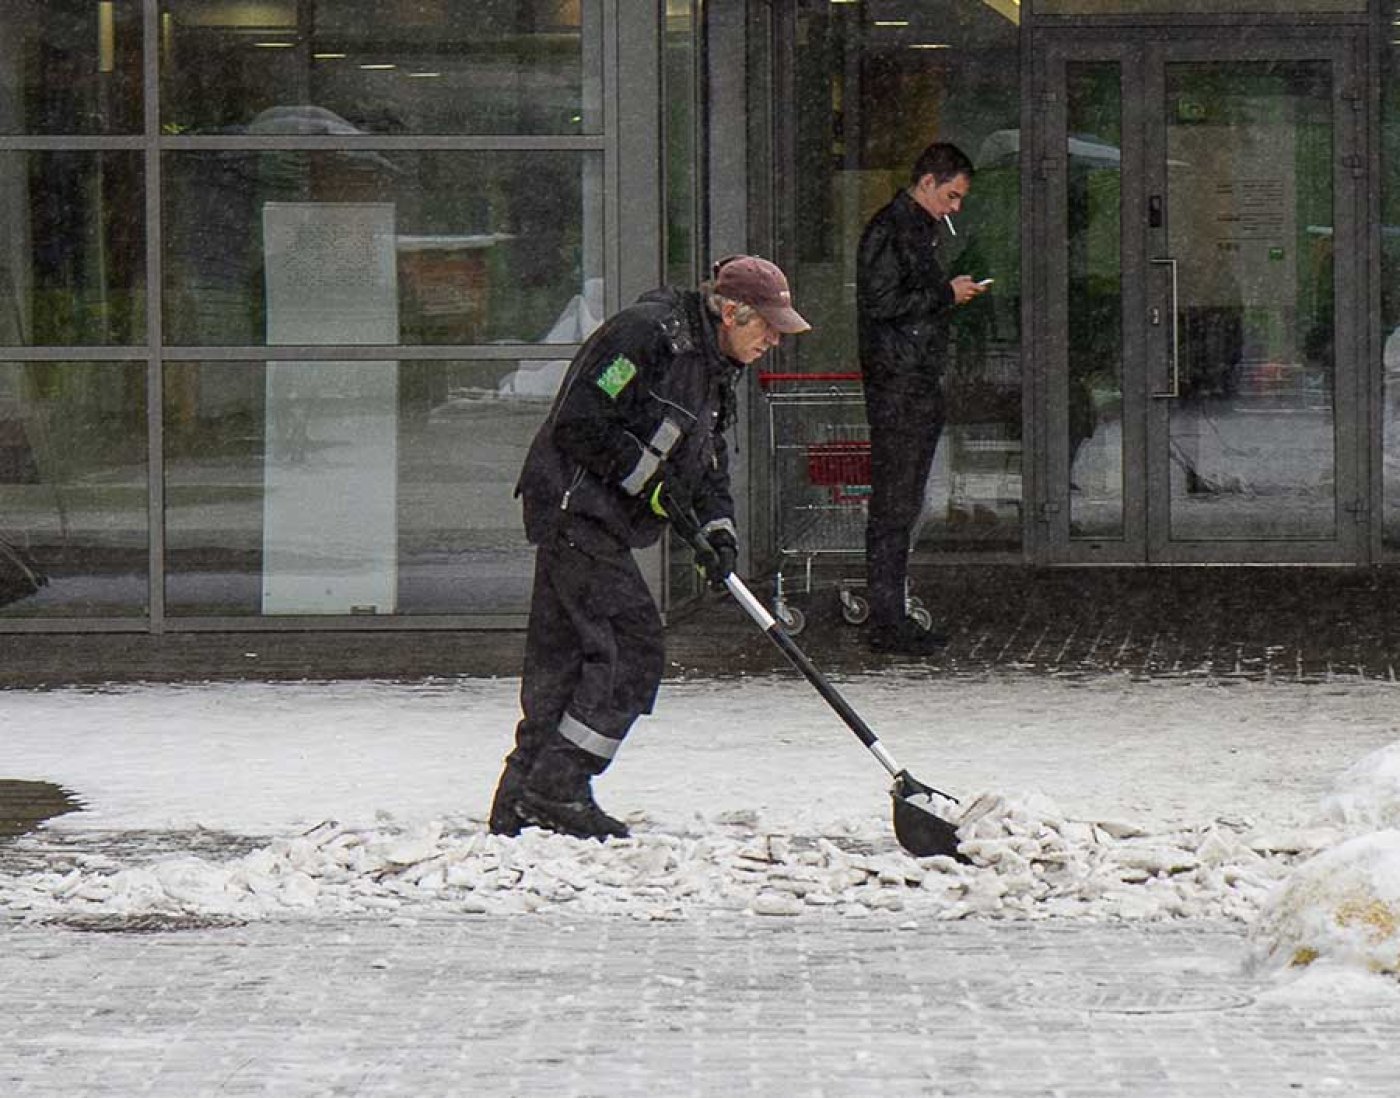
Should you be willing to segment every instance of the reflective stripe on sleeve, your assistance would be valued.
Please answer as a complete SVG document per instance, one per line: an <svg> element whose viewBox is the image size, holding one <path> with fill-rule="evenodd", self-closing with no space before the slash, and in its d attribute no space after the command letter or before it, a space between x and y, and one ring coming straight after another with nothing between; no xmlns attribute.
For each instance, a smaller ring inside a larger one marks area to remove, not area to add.
<svg viewBox="0 0 1400 1098"><path fill-rule="evenodd" d="M648 448L644 448L637 463L621 483L621 487L628 495L637 496L642 492L646 484L660 467L662 456Z"/></svg>
<svg viewBox="0 0 1400 1098"><path fill-rule="evenodd" d="M731 518L726 517L713 520L704 525L701 532L707 536L717 531L722 530L726 531L737 540L737 529L734 522Z"/></svg>
<svg viewBox="0 0 1400 1098"><path fill-rule="evenodd" d="M559 734L586 752L602 759L611 760L616 754L621 744L621 740L605 736L593 730L566 712L558 725Z"/></svg>
<svg viewBox="0 0 1400 1098"><path fill-rule="evenodd" d="M680 439L682 434L680 426L672 419L667 416L657 428L647 446L662 456L666 456Z"/></svg>
<svg viewBox="0 0 1400 1098"><path fill-rule="evenodd" d="M672 419L667 417L657 426L649 440L643 444L643 451L637 463L622 481L621 486L626 493L633 496L639 495L659 467L661 462L672 450L683 434L681 427Z"/></svg>

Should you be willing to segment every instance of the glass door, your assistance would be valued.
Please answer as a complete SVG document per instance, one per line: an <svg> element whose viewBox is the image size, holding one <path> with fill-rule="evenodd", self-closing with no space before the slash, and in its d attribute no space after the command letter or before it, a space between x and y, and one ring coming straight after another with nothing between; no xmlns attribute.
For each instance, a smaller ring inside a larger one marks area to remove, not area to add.
<svg viewBox="0 0 1400 1098"><path fill-rule="evenodd" d="M1344 32L1302 40L1284 37L1153 41L1146 32L1097 44L1081 35L1040 52L1043 112L1036 176L1042 204L1041 257L1045 291L1038 316L1044 354L1041 510L1050 560L1069 562L1298 562L1357 559L1363 492L1358 466L1357 326L1361 248L1356 215L1361 121L1353 44Z"/></svg>

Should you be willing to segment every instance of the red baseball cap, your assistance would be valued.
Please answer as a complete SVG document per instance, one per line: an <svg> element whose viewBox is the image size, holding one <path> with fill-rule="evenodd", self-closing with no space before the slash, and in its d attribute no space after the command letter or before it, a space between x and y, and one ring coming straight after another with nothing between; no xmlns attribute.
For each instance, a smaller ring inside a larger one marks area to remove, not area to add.
<svg viewBox="0 0 1400 1098"><path fill-rule="evenodd" d="M784 334L797 334L810 330L811 326L793 307L787 278L778 266L760 257L748 255L736 255L722 259L715 264L713 289L718 295L751 306L777 331Z"/></svg>

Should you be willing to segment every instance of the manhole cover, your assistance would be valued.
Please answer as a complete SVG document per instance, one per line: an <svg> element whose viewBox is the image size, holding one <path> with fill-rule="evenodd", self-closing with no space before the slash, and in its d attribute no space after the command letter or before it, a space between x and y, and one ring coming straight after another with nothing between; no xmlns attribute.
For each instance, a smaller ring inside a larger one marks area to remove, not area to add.
<svg viewBox="0 0 1400 1098"><path fill-rule="evenodd" d="M44 924L69 929L89 932L147 934L232 928L246 925L246 921L230 917L207 915L153 914L135 915L74 915L43 920Z"/></svg>
<svg viewBox="0 0 1400 1098"><path fill-rule="evenodd" d="M1227 988L1173 985L1157 986L1134 984L1130 985L1030 988L1013 993L1002 1001L1002 1005L1013 1008L1038 1008L1053 1009L1058 1012L1078 1010L1097 1013L1138 1014L1168 1014L1222 1011L1242 1008L1254 1003L1253 997L1245 992Z"/></svg>

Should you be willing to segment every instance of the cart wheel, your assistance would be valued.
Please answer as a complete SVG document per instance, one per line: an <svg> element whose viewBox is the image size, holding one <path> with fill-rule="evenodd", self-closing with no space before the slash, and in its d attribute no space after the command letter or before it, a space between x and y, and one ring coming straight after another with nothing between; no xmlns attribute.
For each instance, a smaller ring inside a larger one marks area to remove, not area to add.
<svg viewBox="0 0 1400 1098"><path fill-rule="evenodd" d="M845 621L852 625L861 625L868 620L870 613L869 601L862 597L846 592L842 592L841 603L842 615Z"/></svg>
<svg viewBox="0 0 1400 1098"><path fill-rule="evenodd" d="M933 624L932 616L928 610L921 606L915 608L910 611L908 616L923 630L926 632L931 631Z"/></svg>
<svg viewBox="0 0 1400 1098"><path fill-rule="evenodd" d="M799 608L789 605L785 605L780 608L775 608L774 615L790 636L795 636L801 633L806 625L806 616Z"/></svg>

